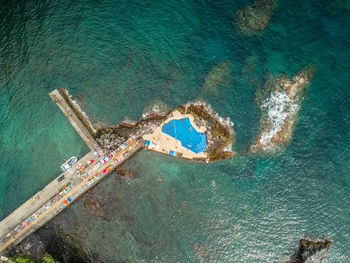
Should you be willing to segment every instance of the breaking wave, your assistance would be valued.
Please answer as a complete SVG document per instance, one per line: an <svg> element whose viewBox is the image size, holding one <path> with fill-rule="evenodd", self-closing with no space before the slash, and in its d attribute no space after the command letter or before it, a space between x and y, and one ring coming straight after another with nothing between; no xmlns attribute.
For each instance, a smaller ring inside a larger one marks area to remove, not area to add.
<svg viewBox="0 0 350 263"><path fill-rule="evenodd" d="M286 128L287 119L294 120L297 116L300 107L297 101L293 101L286 93L285 91L281 90L271 92L271 96L266 99L261 106L266 115L262 118L266 118L267 125L269 126L268 129L263 131L260 138L260 143L262 146L263 150L272 150L275 146L273 139Z"/></svg>
<svg viewBox="0 0 350 263"><path fill-rule="evenodd" d="M300 72L290 79L283 75L271 78L266 83L264 88L261 93L257 93L257 97L261 112L261 131L256 141L251 145L250 149L252 152L256 152L260 150L272 152L281 150L281 147L290 141L297 118L300 107L300 103L303 97L303 93L314 73L315 67L312 65L304 68ZM265 92L271 90L266 94ZM260 98L263 98L261 102Z"/></svg>

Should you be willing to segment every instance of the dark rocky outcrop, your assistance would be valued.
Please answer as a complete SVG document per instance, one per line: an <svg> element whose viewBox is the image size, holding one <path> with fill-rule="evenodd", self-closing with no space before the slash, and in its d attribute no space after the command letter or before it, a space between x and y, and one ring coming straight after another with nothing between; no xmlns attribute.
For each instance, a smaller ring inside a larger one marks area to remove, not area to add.
<svg viewBox="0 0 350 263"><path fill-rule="evenodd" d="M151 123L155 125L159 125L164 119L167 116L168 112L160 112L150 111L142 116L142 118L136 122L128 120L124 120L117 125L108 127L107 126L103 127L96 128L95 138L97 142L101 147L106 150L111 151L115 149L120 145L128 138L129 138L131 134L138 134L143 133L143 131L147 129L147 125L145 129L145 124L149 124Z"/></svg>
<svg viewBox="0 0 350 263"><path fill-rule="evenodd" d="M119 134L114 133L112 129L109 129L111 130L107 130L105 133L101 133L100 136L96 137L97 144L98 143L101 147L102 148L108 150L112 150L116 149L120 145L127 139L123 137L118 135Z"/></svg>
<svg viewBox="0 0 350 263"><path fill-rule="evenodd" d="M323 259L327 256L327 252L331 244L331 241L327 239L315 241L313 241L305 239L300 239L300 244L297 252L295 256L289 261L286 263L321 263Z"/></svg>

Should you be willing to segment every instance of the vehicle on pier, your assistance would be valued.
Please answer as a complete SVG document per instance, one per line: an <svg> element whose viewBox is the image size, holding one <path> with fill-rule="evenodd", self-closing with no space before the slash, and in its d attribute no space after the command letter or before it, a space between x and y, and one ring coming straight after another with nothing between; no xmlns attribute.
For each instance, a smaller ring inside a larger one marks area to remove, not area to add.
<svg viewBox="0 0 350 263"><path fill-rule="evenodd" d="M66 171L67 169L71 168L72 165L77 162L78 158L77 160L77 157L74 156L72 157L63 164L60 167L62 171Z"/></svg>

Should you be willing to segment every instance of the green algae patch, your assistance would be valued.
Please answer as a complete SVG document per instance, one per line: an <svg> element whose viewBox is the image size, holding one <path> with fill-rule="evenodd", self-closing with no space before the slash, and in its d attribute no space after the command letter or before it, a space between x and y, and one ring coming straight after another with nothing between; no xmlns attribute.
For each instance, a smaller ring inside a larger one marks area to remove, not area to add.
<svg viewBox="0 0 350 263"><path fill-rule="evenodd" d="M43 256L40 261L34 259L28 255L22 255L24 256L16 255L11 257L9 262L18 263L59 263L59 261L56 261L51 255L46 252Z"/></svg>
<svg viewBox="0 0 350 263"><path fill-rule="evenodd" d="M238 10L235 14L235 22L237 26L241 32L247 35L252 35L256 34L266 28L268 24L273 13L277 6L276 0L256 0L253 5L249 5L242 8Z"/></svg>

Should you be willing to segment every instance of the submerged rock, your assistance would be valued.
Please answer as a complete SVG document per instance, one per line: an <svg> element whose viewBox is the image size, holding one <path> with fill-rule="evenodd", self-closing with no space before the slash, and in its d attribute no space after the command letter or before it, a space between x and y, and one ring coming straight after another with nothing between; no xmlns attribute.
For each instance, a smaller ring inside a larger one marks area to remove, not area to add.
<svg viewBox="0 0 350 263"><path fill-rule="evenodd" d="M121 176L121 178L125 179L131 177L137 177L139 176L135 176L134 172L130 170L126 170L123 165L124 164L122 164L118 166L116 172L117 170L117 174Z"/></svg>
<svg viewBox="0 0 350 263"><path fill-rule="evenodd" d="M301 239L298 251L293 259L287 262L288 263L321 263L323 259L327 256L327 252L331 244L331 240L325 240L313 241L305 239Z"/></svg>
<svg viewBox="0 0 350 263"><path fill-rule="evenodd" d="M273 12L277 6L276 0L256 0L252 6L246 6L237 11L235 16L235 20L238 27L242 33L249 35L255 34L260 31L266 28L270 20L271 16Z"/></svg>
<svg viewBox="0 0 350 263"><path fill-rule="evenodd" d="M230 82L230 62L227 60L224 61L212 67L205 79L202 90L205 92L211 93L217 95L218 93L218 87L222 84L224 84Z"/></svg>
<svg viewBox="0 0 350 263"><path fill-rule="evenodd" d="M208 262L209 260L209 256L210 256L208 251L204 246L199 243L195 243L192 247L192 248L196 255L198 259L202 262Z"/></svg>
<svg viewBox="0 0 350 263"><path fill-rule="evenodd" d="M84 208L90 213L95 215L99 217L101 217L101 209L100 205L97 201L90 197L89 197L84 200Z"/></svg>
<svg viewBox="0 0 350 263"><path fill-rule="evenodd" d="M168 107L166 103L160 100L156 99L151 103L151 104L145 107L143 112L143 116L146 116L151 113L163 113L163 114L168 112Z"/></svg>
<svg viewBox="0 0 350 263"><path fill-rule="evenodd" d="M65 211L59 215L32 234L27 237L17 245L11 248L8 252L9 257L16 254L19 255L28 255L38 260L44 256L46 251L61 263L69 263L71 262L78 263L101 262L99 255L93 254L88 251L85 251L82 247L82 240L86 238L87 228L84 224L76 231L82 239L78 239L72 235L66 233L65 229L75 225L69 220L67 220L66 212Z"/></svg>
<svg viewBox="0 0 350 263"><path fill-rule="evenodd" d="M294 128L296 123L301 101L307 85L311 80L315 70L315 66L310 66L303 69L290 80L286 76L282 75L270 78L266 83L263 89L256 93L256 99L261 111L261 131L256 140L250 147L251 152L265 151L268 152L275 152L281 150L283 145L286 145L291 139Z"/></svg>

